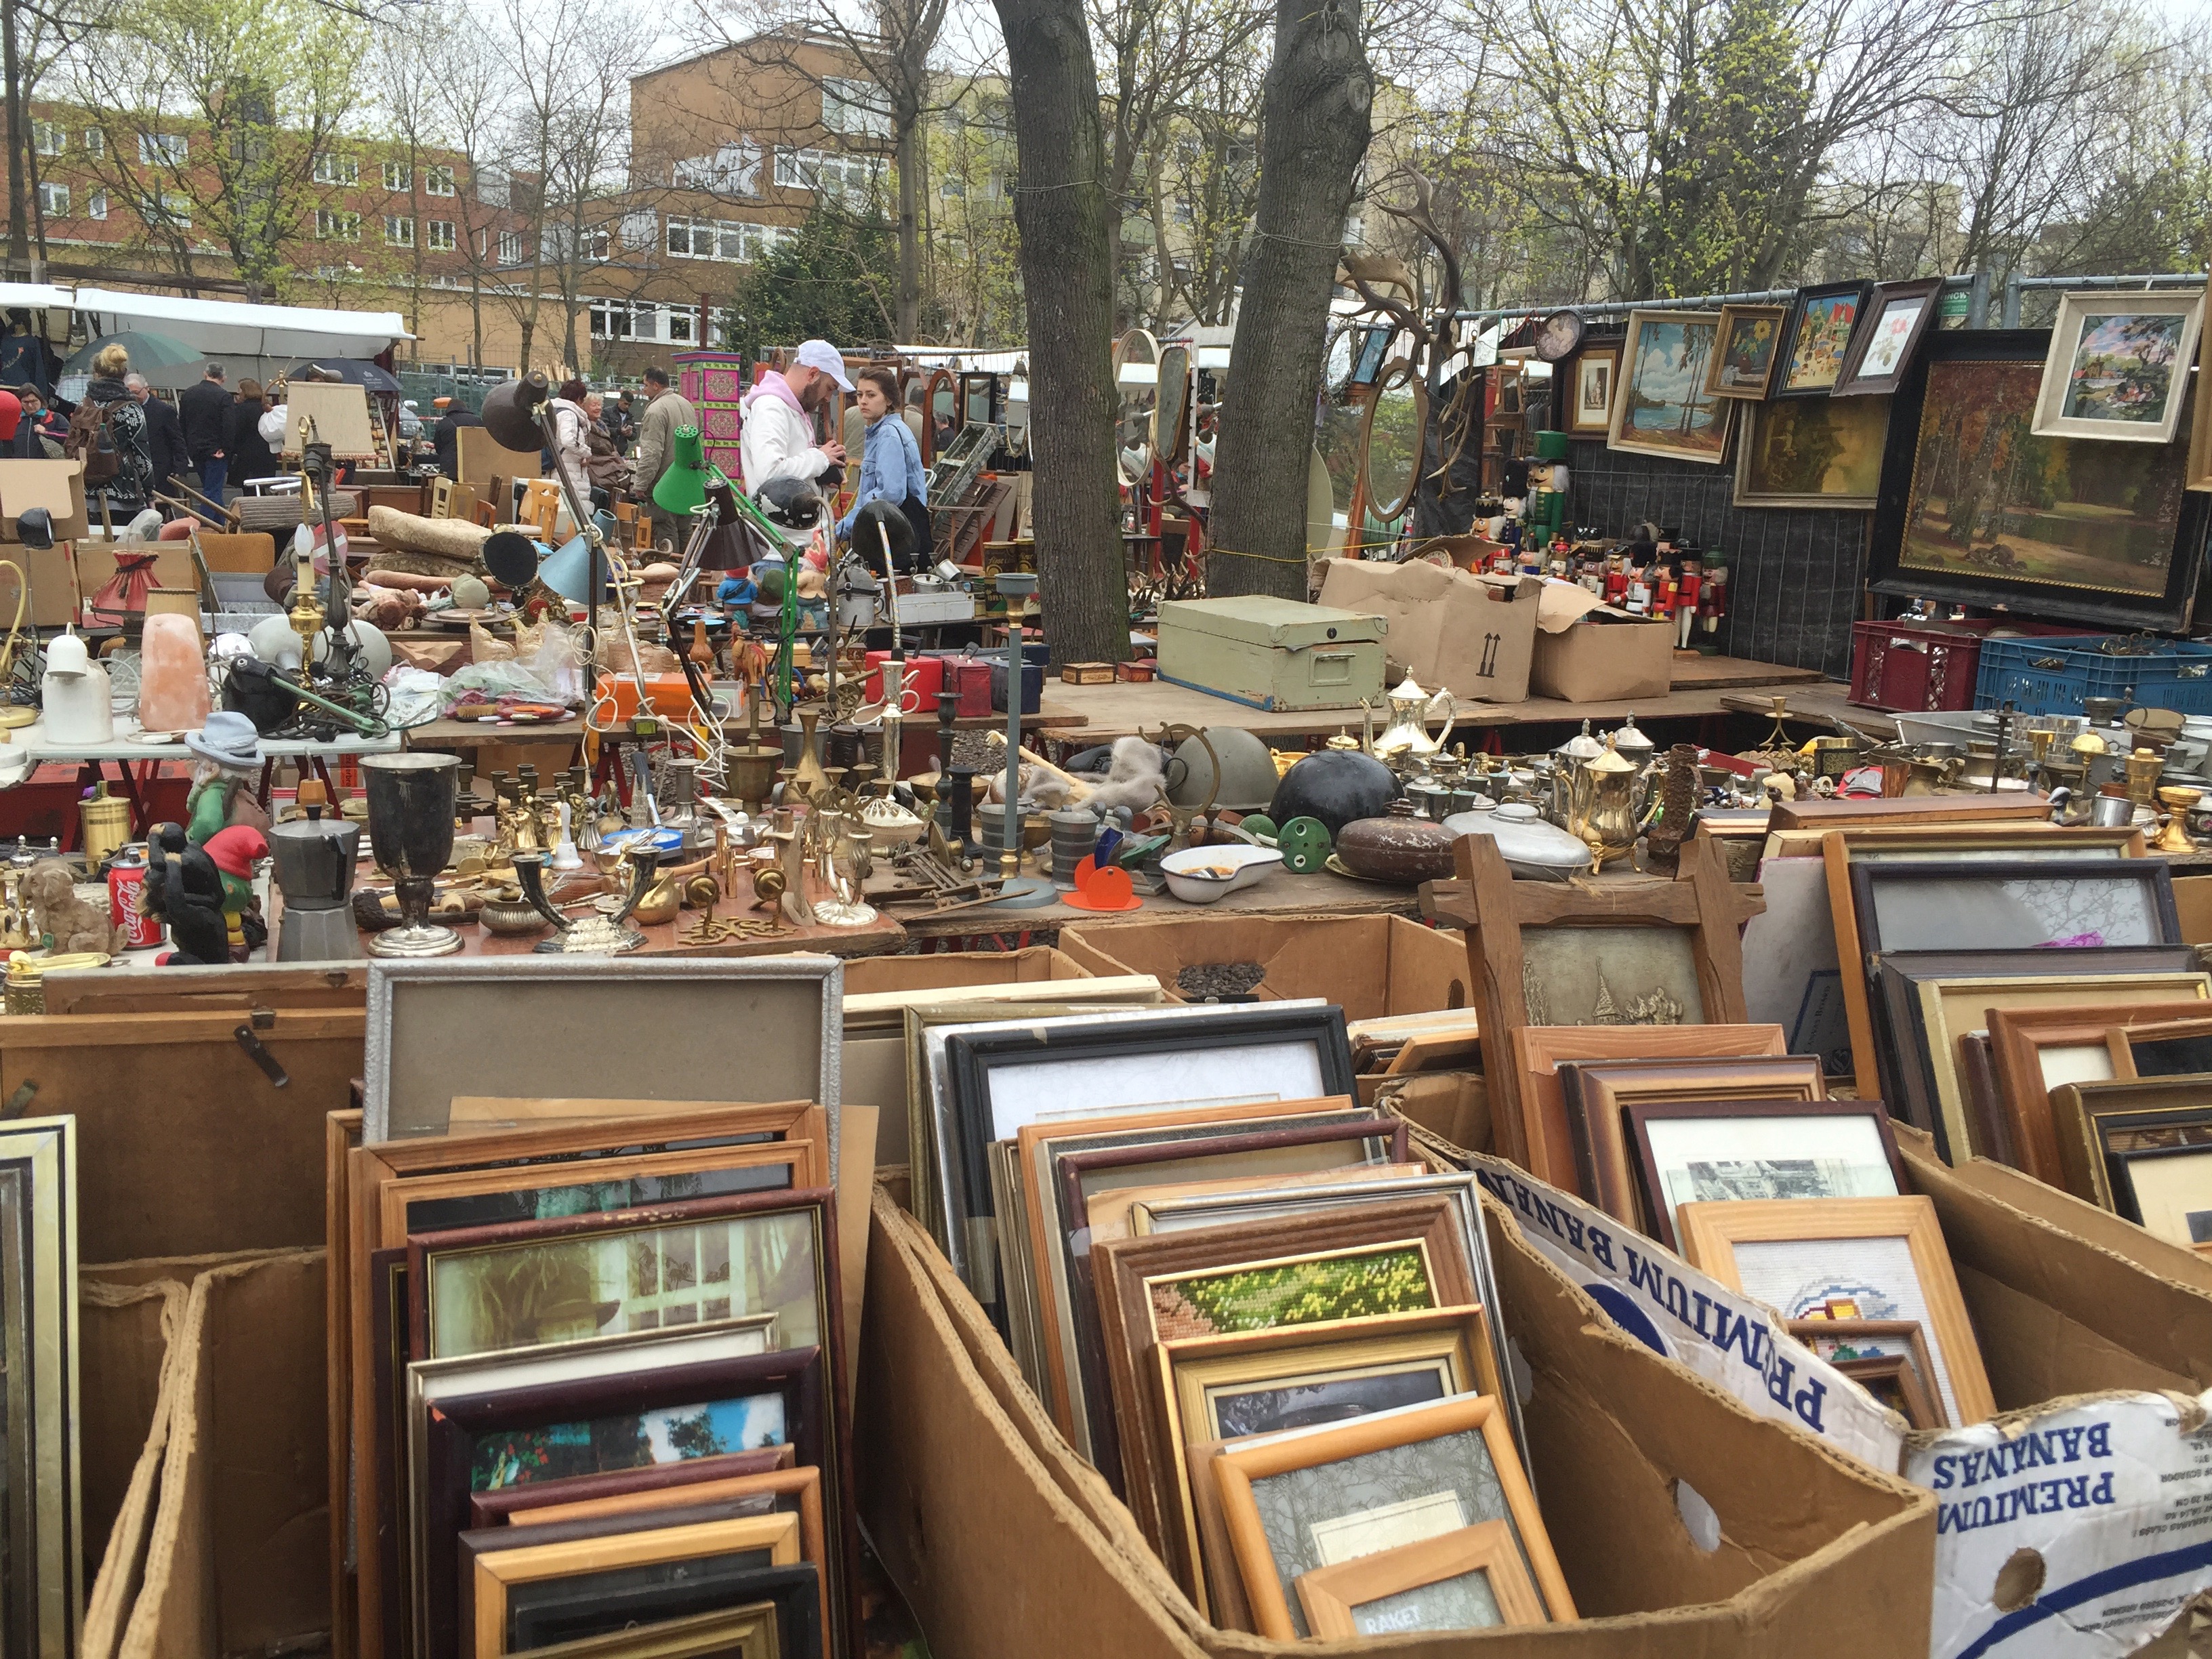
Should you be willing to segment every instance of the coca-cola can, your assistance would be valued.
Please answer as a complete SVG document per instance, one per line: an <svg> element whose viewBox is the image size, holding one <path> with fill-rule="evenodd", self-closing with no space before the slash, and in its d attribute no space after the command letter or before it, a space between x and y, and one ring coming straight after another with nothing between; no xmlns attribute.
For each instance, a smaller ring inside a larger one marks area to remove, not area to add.
<svg viewBox="0 0 2212 1659"><path fill-rule="evenodd" d="M148 849L144 844L131 844L119 850L112 861L107 878L112 923L126 928L126 948L153 948L163 943L163 924L157 915L142 914L139 908L148 870Z"/></svg>

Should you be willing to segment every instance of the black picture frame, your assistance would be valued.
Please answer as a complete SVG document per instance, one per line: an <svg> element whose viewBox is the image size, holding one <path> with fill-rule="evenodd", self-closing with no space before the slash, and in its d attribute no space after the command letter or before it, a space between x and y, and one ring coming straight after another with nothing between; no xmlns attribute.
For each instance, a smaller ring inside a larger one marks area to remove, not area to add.
<svg viewBox="0 0 2212 1659"><path fill-rule="evenodd" d="M1650 1143L1648 1126L1654 1121L1717 1121L1760 1118L1871 1117L1900 1194L1912 1191L1892 1127L1892 1117L1882 1102L1856 1099L1786 1100L1718 1100L1701 1101L1632 1101L1620 1109L1640 1197L1654 1227L1653 1236L1670 1250L1680 1252L1673 1212L1662 1203L1659 1165Z"/></svg>
<svg viewBox="0 0 2212 1659"><path fill-rule="evenodd" d="M1799 289L1790 305L1766 395L1768 401L1828 396L1835 385L1841 384L1851 343L1867 314L1868 301L1875 285L1869 281L1859 280L1829 283ZM1838 379L1830 385L1792 389L1788 383L1808 307L1816 302L1848 296L1856 298L1852 331L1838 355Z"/></svg>
<svg viewBox="0 0 2212 1659"><path fill-rule="evenodd" d="M1939 364L1968 362L2034 365L2039 376L2050 349L2050 330L1936 330L1926 335L1893 396L1880 485L1869 543L1866 584L1871 592L1938 599L2110 629L2175 631L2187 626L2198 589L2212 530L2212 492L2185 489L2164 586L2157 595L2130 595L2050 582L1907 567L1902 562L1929 373ZM2177 474L2185 481L2187 443L2179 438L2169 450Z"/></svg>
<svg viewBox="0 0 2212 1659"><path fill-rule="evenodd" d="M1850 864L1853 908L1862 951L1870 958L1899 951L1881 936L1876 902L1878 890L1910 889L1937 883L2028 881L2042 884L2084 879L2130 884L2146 888L2158 938L2139 943L2139 949L2183 944L2169 866L2164 859L1994 860L1923 861L1856 860ZM1951 939L1944 948L1951 951L2007 951L2015 948L1996 941L1962 936ZM2039 942L2038 948L2048 953L2071 954L2066 948ZM2088 951L2112 948L2100 945L2072 948ZM1905 947L1905 951L1916 954L1928 947Z"/></svg>
<svg viewBox="0 0 2212 1659"><path fill-rule="evenodd" d="M665 1586L646 1587L632 1593L611 1595L581 1583L570 1595L556 1589L543 1589L536 1607L514 1616L510 1633L518 1652L703 1613L771 1601L775 1607L780 1659L824 1659L826 1637L821 1627L820 1599L813 1563L750 1568L716 1583L703 1584L692 1595Z"/></svg>
<svg viewBox="0 0 2212 1659"><path fill-rule="evenodd" d="M2212 1155L2212 1146L2199 1144L2114 1152L2105 1150L2106 1169L2118 1215L2140 1226L2146 1225L2133 1182L2133 1166L2138 1163L2179 1157L2203 1158ZM2105 1120L2098 1119L2097 1131L2101 1146L2109 1134ZM2212 1243L2212 1236L2202 1240L2192 1240L2192 1244ZM2160 1127L2203 1127L2172 1124ZM2192 1211L2191 1218L2193 1231L2196 1217Z"/></svg>
<svg viewBox="0 0 2212 1659"><path fill-rule="evenodd" d="M1838 397L1892 394L1909 373L1923 341L1940 312L1943 281L1939 277L1877 284L1861 320L1862 325L1855 328L1837 382L1830 395ZM1886 375L1867 375L1862 372L1882 315L1892 302L1918 298L1923 302L1909 331L1894 372Z"/></svg>

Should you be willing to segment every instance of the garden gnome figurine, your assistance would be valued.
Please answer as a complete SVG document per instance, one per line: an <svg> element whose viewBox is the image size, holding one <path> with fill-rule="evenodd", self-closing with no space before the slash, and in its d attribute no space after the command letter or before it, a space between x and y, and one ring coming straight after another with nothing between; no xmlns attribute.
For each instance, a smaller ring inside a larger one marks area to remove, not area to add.
<svg viewBox="0 0 2212 1659"><path fill-rule="evenodd" d="M186 837L195 845L204 845L225 829L238 823L266 831L270 821L247 785L259 768L258 732L246 714L221 709L208 714L204 728L185 733L185 742L196 756L185 817Z"/></svg>
<svg viewBox="0 0 2212 1659"><path fill-rule="evenodd" d="M252 881L255 861L267 855L267 841L260 830L246 824L234 824L217 832L204 843L204 850L220 874L222 890L221 907L226 927L228 953L232 961L246 961L252 942L247 931L248 915L258 911ZM256 929L265 940L266 933L255 915Z"/></svg>

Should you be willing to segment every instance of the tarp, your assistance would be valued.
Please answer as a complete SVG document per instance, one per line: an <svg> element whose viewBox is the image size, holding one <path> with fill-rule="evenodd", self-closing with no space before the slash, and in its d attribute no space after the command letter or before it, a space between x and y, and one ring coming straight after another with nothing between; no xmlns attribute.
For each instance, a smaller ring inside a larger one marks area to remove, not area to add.
<svg viewBox="0 0 2212 1659"><path fill-rule="evenodd" d="M141 294L88 287L75 289L74 297L34 303L64 304L106 318L109 330L139 328L176 335L212 356L242 356L296 359L326 356L372 358L400 340L413 338L399 313L360 312L265 305ZM0 289L0 305L32 302L9 300Z"/></svg>

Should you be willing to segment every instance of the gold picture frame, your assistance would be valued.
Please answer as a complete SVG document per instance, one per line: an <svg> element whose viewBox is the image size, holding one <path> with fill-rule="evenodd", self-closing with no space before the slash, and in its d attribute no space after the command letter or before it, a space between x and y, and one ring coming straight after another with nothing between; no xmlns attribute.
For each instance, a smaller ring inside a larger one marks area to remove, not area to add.
<svg viewBox="0 0 2212 1659"><path fill-rule="evenodd" d="M1721 307L1714 347L1706 371L1705 390L1713 397L1754 401L1763 399L1771 381L1788 311L1786 306L1728 305Z"/></svg>
<svg viewBox="0 0 2212 1659"><path fill-rule="evenodd" d="M1296 1586L1310 1630L1317 1639L1353 1639L1385 1632L1361 1629L1356 1613L1360 1607L1473 1574L1483 1574L1502 1626L1524 1626L1551 1622L1515 1544L1510 1528L1504 1521L1491 1521L1320 1569L1300 1577ZM1457 1623L1441 1625L1406 1622L1389 1625L1388 1633L1486 1627Z"/></svg>
<svg viewBox="0 0 2212 1659"><path fill-rule="evenodd" d="M1712 354L1719 319L1713 312L1632 310L1621 352L1620 374L1609 416L1608 449L1717 467L1726 459L1734 401L1713 398L1705 389L1706 368ZM1656 422L1638 431L1633 412L1642 404L1660 412Z"/></svg>
<svg viewBox="0 0 2212 1659"><path fill-rule="evenodd" d="M1603 438L1610 433L1613 406L1618 394L1621 347L1618 340L1584 347L1575 358L1570 390L1571 404L1567 430L1574 435Z"/></svg>
<svg viewBox="0 0 2212 1659"><path fill-rule="evenodd" d="M1869 1281L1850 1297L1863 1318L1917 1318L1928 1339L1934 1370L1931 1380L1948 1412L1962 1426L1994 1417L1996 1407L1932 1201L1917 1194L1889 1198L1795 1199L1684 1204L1677 1212L1685 1259L1731 1288L1777 1307L1789 1320L1803 1317L1802 1294L1828 1279L1848 1290L1855 1274L1906 1270L1913 1281L1910 1291L1893 1279L1886 1288ZM1764 1256L1747 1265L1745 1249L1775 1244L1802 1245L1819 1259L1801 1263ZM1778 1294L1777 1285L1810 1268L1814 1274L1788 1295ZM1904 1253L1846 1249L1899 1240ZM1878 1303L1886 1295L1899 1310L1885 1313Z"/></svg>
<svg viewBox="0 0 2212 1659"><path fill-rule="evenodd" d="M781 1659L781 1637L774 1602L763 1603L693 1615L561 1643L533 1650L533 1659Z"/></svg>

